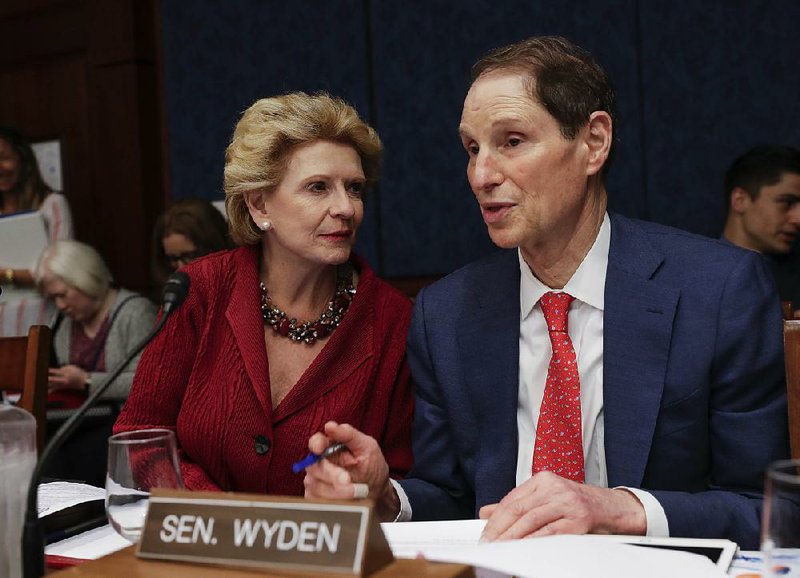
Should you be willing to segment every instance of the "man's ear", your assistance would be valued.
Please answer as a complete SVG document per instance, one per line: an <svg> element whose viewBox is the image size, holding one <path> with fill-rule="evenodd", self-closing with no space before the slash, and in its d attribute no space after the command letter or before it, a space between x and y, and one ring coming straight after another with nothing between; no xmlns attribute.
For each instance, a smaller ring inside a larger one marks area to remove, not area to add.
<svg viewBox="0 0 800 578"><path fill-rule="evenodd" d="M585 135L585 139L588 149L587 175L593 175L601 172L602 168L607 160L610 152L613 139L613 122L610 115L604 111L596 111L591 113Z"/></svg>
<svg viewBox="0 0 800 578"><path fill-rule="evenodd" d="M730 194L730 206L732 211L740 214L745 212L749 207L752 199L749 193L741 187L735 187Z"/></svg>

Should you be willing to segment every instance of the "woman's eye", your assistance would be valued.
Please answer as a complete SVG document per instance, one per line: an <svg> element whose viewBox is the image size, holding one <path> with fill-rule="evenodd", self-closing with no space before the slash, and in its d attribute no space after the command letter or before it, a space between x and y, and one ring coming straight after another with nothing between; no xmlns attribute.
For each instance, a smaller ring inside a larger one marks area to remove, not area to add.
<svg viewBox="0 0 800 578"><path fill-rule="evenodd" d="M314 182L309 184L308 186L309 190L316 192L324 192L326 189L326 184L321 181L317 181L319 182Z"/></svg>
<svg viewBox="0 0 800 578"><path fill-rule="evenodd" d="M354 196L359 197L363 195L365 188L365 183L361 182L353 182L348 187L348 193Z"/></svg>

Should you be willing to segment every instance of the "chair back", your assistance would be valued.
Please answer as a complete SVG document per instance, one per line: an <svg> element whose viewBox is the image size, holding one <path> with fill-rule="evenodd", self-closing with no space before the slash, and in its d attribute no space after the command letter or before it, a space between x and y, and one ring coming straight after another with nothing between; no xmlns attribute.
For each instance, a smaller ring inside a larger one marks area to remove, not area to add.
<svg viewBox="0 0 800 578"><path fill-rule="evenodd" d="M785 320L784 325L784 339L786 374L788 406L789 429L792 459L800 459L800 320Z"/></svg>
<svg viewBox="0 0 800 578"><path fill-rule="evenodd" d="M20 392L21 396L17 405L29 412L35 417L37 426L37 447L40 453L44 446L46 427L46 409L48 386L49 355L51 344L51 332L48 326L31 326L27 336L13 337L0 337L0 389L9 392Z"/></svg>
<svg viewBox="0 0 800 578"><path fill-rule="evenodd" d="M794 318L793 301L781 301L782 312L784 320L790 320Z"/></svg>

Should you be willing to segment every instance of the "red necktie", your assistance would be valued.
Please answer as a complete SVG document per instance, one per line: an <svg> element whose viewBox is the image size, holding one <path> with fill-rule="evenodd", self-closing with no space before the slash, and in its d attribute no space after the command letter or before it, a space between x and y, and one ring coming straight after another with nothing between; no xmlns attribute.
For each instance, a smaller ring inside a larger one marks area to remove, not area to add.
<svg viewBox="0 0 800 578"><path fill-rule="evenodd" d="M565 293L549 292L542 297L539 302L545 317L552 346L552 356L549 364L546 383L536 433L532 473L547 470L574 481L584 483L584 461L582 443L580 384L575 351L568 333L567 320L569 305L575 298Z"/></svg>

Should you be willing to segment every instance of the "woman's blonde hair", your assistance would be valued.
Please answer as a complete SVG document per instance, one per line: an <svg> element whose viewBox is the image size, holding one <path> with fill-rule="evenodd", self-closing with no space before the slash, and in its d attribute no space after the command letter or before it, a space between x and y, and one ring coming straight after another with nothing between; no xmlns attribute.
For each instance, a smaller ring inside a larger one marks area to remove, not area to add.
<svg viewBox="0 0 800 578"><path fill-rule="evenodd" d="M67 285L79 290L92 298L99 300L107 294L113 281L113 277L104 261L97 251L89 245L73 240L62 240L54 243L45 250L40 258L36 273L37 284L41 284L46 276L57 277Z"/></svg>
<svg viewBox="0 0 800 578"><path fill-rule="evenodd" d="M224 182L225 202L231 236L238 245L251 245L260 242L263 234L251 219L244 197L247 192L260 190L270 191L277 187L282 180L290 154L296 146L318 140L327 140L351 145L359 155L368 186L376 183L379 177L382 149L382 144L376 132L360 118L354 108L341 99L322 92L309 95L300 91L258 100L244 112L236 127L225 156Z"/></svg>

